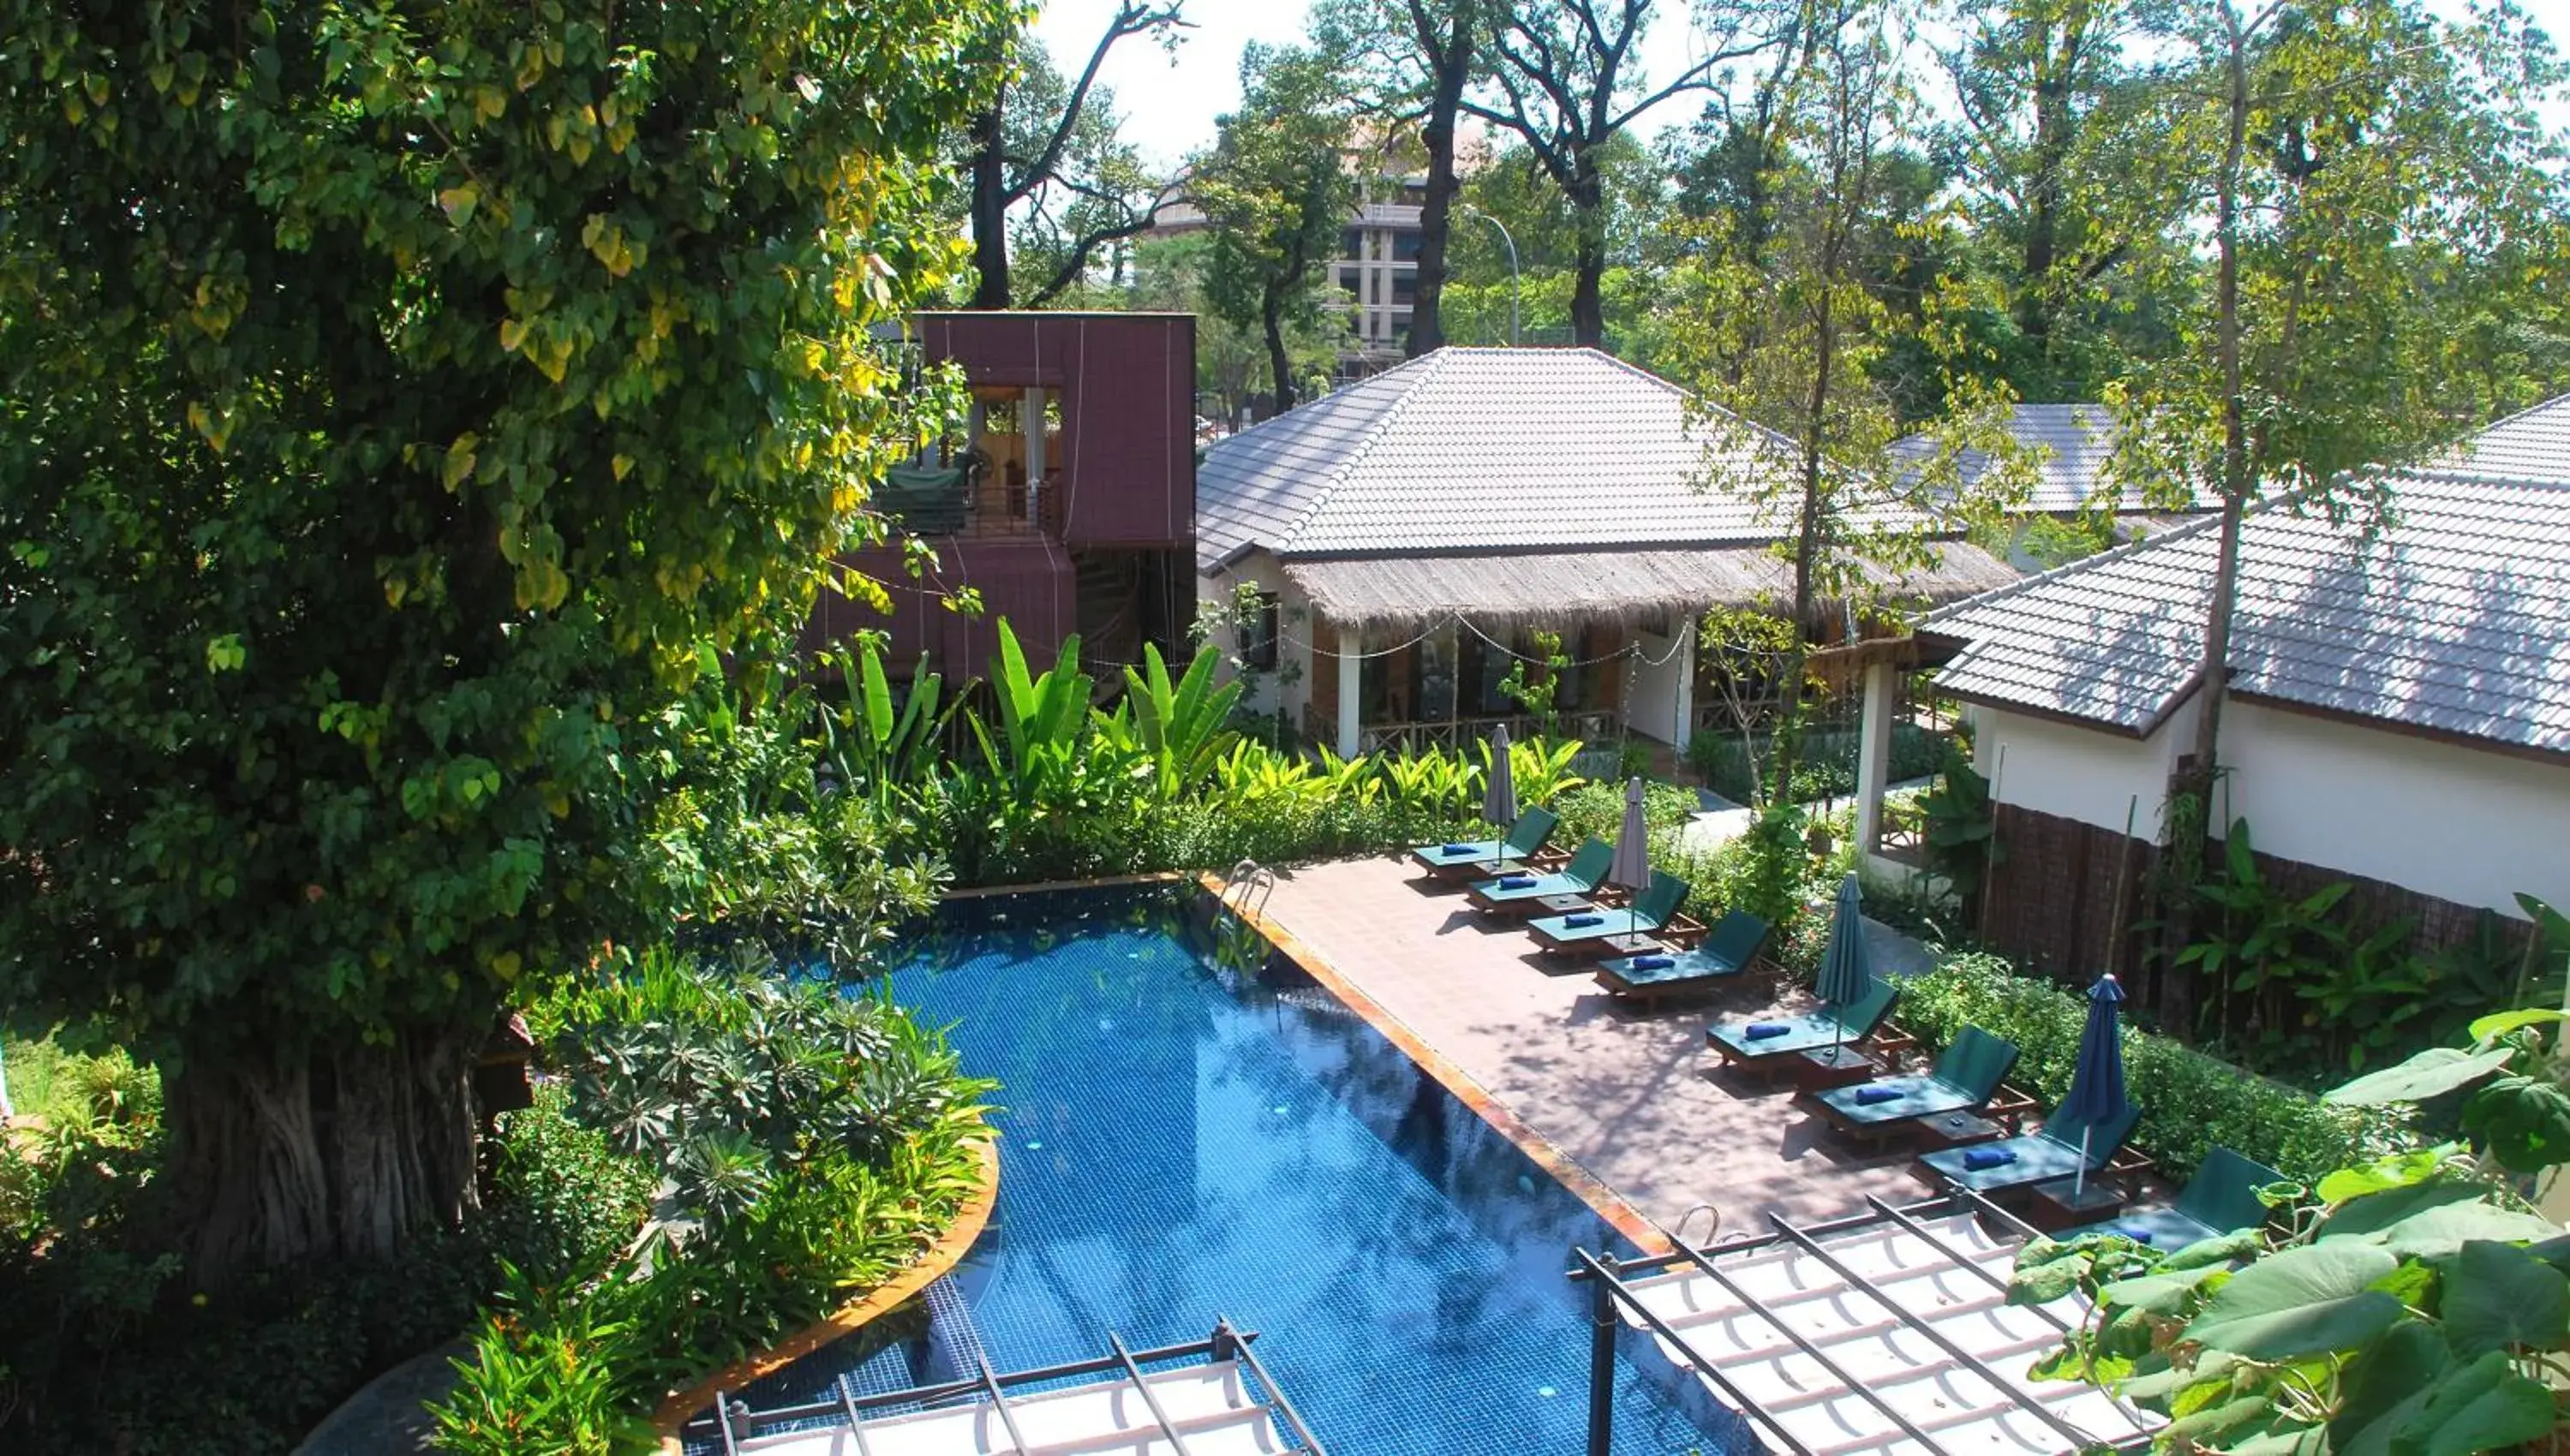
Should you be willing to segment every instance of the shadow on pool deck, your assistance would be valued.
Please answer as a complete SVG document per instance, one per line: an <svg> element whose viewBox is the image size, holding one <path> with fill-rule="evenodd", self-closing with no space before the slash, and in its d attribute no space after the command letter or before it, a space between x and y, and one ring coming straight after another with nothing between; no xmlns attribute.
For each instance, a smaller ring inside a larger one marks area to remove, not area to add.
<svg viewBox="0 0 2570 1456"><path fill-rule="evenodd" d="M1806 1221L1863 1210L1867 1193L1906 1202L1926 1195L1904 1153L1867 1155L1829 1136L1780 1089L1715 1072L1701 1032L1708 1018L1763 1014L1779 1005L1766 979L1748 979L1694 1004L1645 1013L1598 990L1589 967L1538 955L1521 927L1476 916L1456 891L1425 888L1398 859L1378 858L1282 870L1265 913L1537 1132L1665 1229L1706 1202L1721 1209L1725 1234L1764 1232L1767 1209ZM1702 1239L1700 1219L1688 1237Z"/></svg>

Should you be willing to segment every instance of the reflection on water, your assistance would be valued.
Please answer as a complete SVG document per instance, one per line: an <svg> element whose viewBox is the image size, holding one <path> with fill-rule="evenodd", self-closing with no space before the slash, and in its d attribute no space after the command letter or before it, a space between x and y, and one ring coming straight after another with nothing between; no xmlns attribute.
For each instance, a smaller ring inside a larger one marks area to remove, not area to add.
<svg viewBox="0 0 2570 1456"><path fill-rule="evenodd" d="M1138 1346L1203 1338L1217 1313L1264 1334L1259 1350L1323 1441L1346 1453L1580 1451L1585 1431L1586 1338L1577 1296L1562 1275L1572 1246L1620 1248L1603 1222L1343 1006L1260 945L1182 933L1172 892L1023 898L954 908L894 980L895 996L951 1030L971 1072L1001 1079L1002 1189L993 1229L959 1278L974 1331L1002 1370L1092 1357L1113 1329ZM1757 1449L1735 1432L1712 1440L1628 1369L1618 1377L1617 1451L1643 1453Z"/></svg>

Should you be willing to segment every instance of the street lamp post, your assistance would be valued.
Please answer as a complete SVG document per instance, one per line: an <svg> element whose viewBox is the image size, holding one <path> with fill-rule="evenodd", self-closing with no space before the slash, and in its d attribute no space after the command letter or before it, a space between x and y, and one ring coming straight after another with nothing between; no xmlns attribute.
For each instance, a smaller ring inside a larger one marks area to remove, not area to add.
<svg viewBox="0 0 2570 1456"><path fill-rule="evenodd" d="M1521 294L1517 255L1513 240L1507 228L1498 218L1476 207L1467 206L1464 210L1470 215L1491 224L1501 236L1508 255L1511 279L1511 305L1509 341L1511 348L1519 344L1519 317Z"/></svg>

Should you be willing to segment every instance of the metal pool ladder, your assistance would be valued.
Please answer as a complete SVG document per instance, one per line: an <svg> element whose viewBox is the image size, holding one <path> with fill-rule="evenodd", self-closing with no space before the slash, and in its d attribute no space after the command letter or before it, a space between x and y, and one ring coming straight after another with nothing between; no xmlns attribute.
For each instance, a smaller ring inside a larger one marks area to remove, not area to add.
<svg viewBox="0 0 2570 1456"><path fill-rule="evenodd" d="M1221 895L1224 904L1243 913L1263 913L1277 882L1274 872L1250 859L1244 859L1233 867ZM1250 904L1253 894L1257 899L1254 909ZM1234 892L1239 892L1237 903L1232 899Z"/></svg>

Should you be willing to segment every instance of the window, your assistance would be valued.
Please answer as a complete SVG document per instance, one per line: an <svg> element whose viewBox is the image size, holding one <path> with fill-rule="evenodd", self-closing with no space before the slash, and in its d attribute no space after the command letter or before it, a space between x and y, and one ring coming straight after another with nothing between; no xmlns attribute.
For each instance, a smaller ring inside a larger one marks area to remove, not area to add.
<svg viewBox="0 0 2570 1456"><path fill-rule="evenodd" d="M1392 302L1398 305L1406 305L1415 302L1417 290L1417 279L1414 273L1396 273L1391 277L1392 291Z"/></svg>
<svg viewBox="0 0 2570 1456"><path fill-rule="evenodd" d="M1251 670L1272 671L1278 666L1279 600L1277 593L1261 592L1258 613L1238 627L1239 650L1244 666Z"/></svg>
<svg viewBox="0 0 2570 1456"><path fill-rule="evenodd" d="M1361 259L1364 254L1362 229L1352 227L1343 230L1340 257L1348 259Z"/></svg>
<svg viewBox="0 0 2570 1456"><path fill-rule="evenodd" d="M1395 232L1392 239L1392 256L1397 261L1415 261L1420 256L1424 242L1424 233L1420 231L1404 230Z"/></svg>

